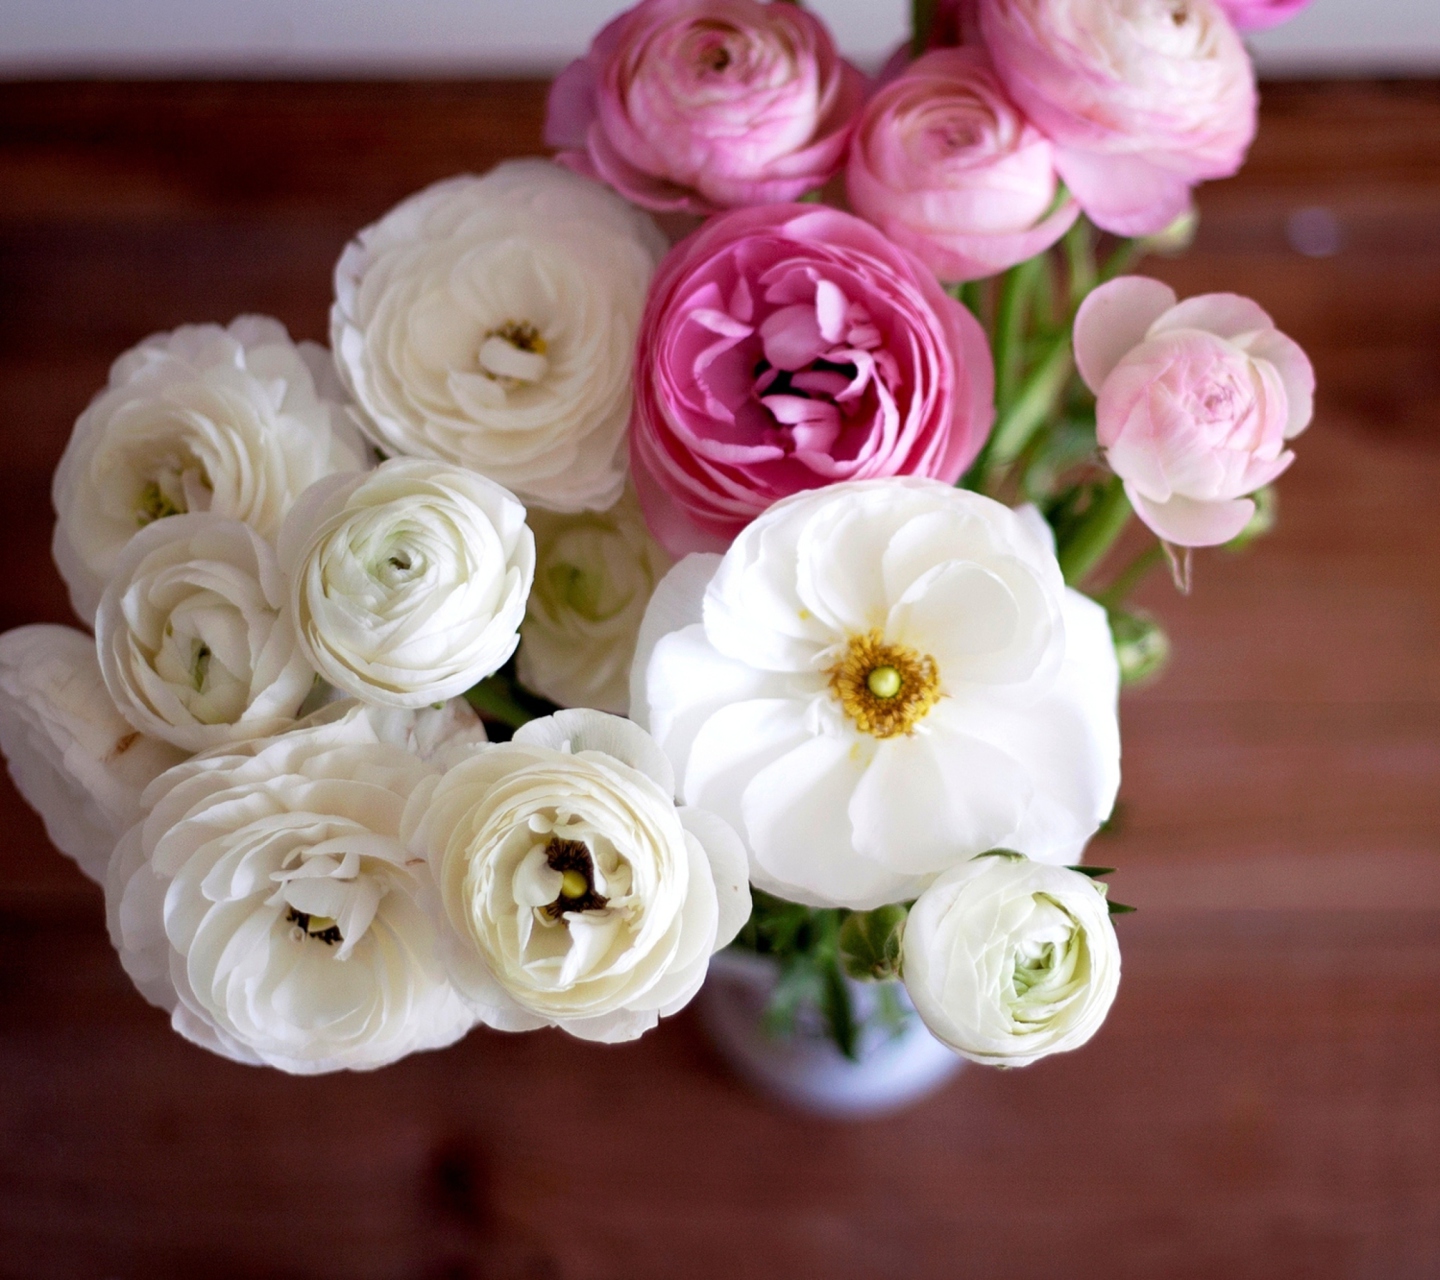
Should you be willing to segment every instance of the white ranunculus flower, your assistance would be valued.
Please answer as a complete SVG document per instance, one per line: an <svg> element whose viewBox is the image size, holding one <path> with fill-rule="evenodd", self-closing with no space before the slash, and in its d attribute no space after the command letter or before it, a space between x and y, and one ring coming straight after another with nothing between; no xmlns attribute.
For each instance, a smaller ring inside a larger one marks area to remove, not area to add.
<svg viewBox="0 0 1440 1280"><path fill-rule="evenodd" d="M185 754L169 744L140 733L118 713L104 685L92 637L73 628L31 624L0 634L0 743L18 792L41 815L51 842L73 859L90 878L103 883L108 862L120 836L140 817L140 794L156 776L184 759Z"/></svg>
<svg viewBox="0 0 1440 1280"><path fill-rule="evenodd" d="M266 1064L299 1074L383 1066L413 1051L447 1045L462 1036L474 1020L444 974L433 923L417 900L428 870L407 856L398 835L407 798L437 768L378 733L370 709L352 705L339 718L196 757L161 776L145 793L148 816L121 839L106 881L110 934L128 973L150 1001L170 1011L175 1029L196 1043L238 1061Z"/></svg>
<svg viewBox="0 0 1440 1280"><path fill-rule="evenodd" d="M654 741L631 722L590 710L571 710L525 725L510 742L481 749L414 794L406 814L407 841L413 853L428 857L436 886L443 944L453 979L485 1023L504 1030L525 1030L552 1024L583 1038L610 1042L634 1038L689 1002L703 982L711 953L730 942L750 913L744 849L734 832L711 814L674 805L672 772Z"/></svg>
<svg viewBox="0 0 1440 1280"><path fill-rule="evenodd" d="M58 518L52 549L77 613L90 622L120 552L137 531L163 516L200 510L243 521L271 541L299 492L324 475L367 466L365 450L328 352L314 342L293 343L279 321L244 315L228 326L194 325L150 337L114 362L107 385L79 418L54 477L52 495Z"/></svg>
<svg viewBox="0 0 1440 1280"><path fill-rule="evenodd" d="M1120 975L1120 953L1103 885L1074 870L1038 863L1010 854L983 855L951 869L922 893L909 914L903 940L902 967L905 986L921 1018L934 1035L970 1059L994 1065L1021 1066L1086 1043L1103 1022L1116 996Z"/></svg>
<svg viewBox="0 0 1440 1280"><path fill-rule="evenodd" d="M458 695L499 668L514 651L534 570L534 540L520 503L498 484L463 468L417 459L392 459L366 475L330 477L303 494L281 531L280 560L290 580L291 611L302 650L327 681L364 701L413 709Z"/></svg>
<svg viewBox="0 0 1440 1280"><path fill-rule="evenodd" d="M96 641L104 683L120 712L135 728L192 752L226 743L276 733L290 726L315 683L315 674L300 649L284 607L285 583L270 547L247 524L210 514L191 514L156 522L134 537L118 559L96 616Z"/></svg>
<svg viewBox="0 0 1440 1280"><path fill-rule="evenodd" d="M522 683L535 692L565 707L585 706L620 715L628 713L630 674L638 631L651 595L672 561L650 535L633 494L629 493L606 513L554 514L533 510L528 515L536 538L536 575L521 633L517 672Z"/></svg>
<svg viewBox="0 0 1440 1280"><path fill-rule="evenodd" d="M503 163L484 176L447 179L415 194L359 235L337 263L331 329L338 368L368 418L367 429L382 450L468 466L507 486L526 502L556 510L607 509L621 496L625 473L625 431L631 404L631 364L648 282L667 244L649 218L600 185L538 158Z"/></svg>
<svg viewBox="0 0 1440 1280"><path fill-rule="evenodd" d="M983 496L917 477L838 484L780 501L744 530L724 557L691 555L656 590L640 633L632 689L632 714L655 735L676 769L684 800L725 817L747 842L755 885L800 903L867 908L912 897L957 861L1003 845L1047 862L1072 863L1112 806L1119 780L1118 669L1103 608L1064 586L1045 524L1034 510L1015 512Z"/></svg>

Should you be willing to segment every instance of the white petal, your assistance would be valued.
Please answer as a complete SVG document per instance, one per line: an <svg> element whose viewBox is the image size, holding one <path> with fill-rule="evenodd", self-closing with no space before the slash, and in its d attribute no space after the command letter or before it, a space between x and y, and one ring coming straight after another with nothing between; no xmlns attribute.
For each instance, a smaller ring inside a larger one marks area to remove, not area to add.
<svg viewBox="0 0 1440 1280"><path fill-rule="evenodd" d="M775 882L798 887L811 899L830 905L868 908L903 896L911 878L856 852L850 814L851 799L866 772L867 754L858 743L837 736L810 739L759 772L745 789L742 804L756 870L762 871Z"/></svg>
<svg viewBox="0 0 1440 1280"><path fill-rule="evenodd" d="M1030 804L1033 788L1027 767L1003 750L954 729L943 714L932 713L918 733L882 741L849 806L857 850L875 861L907 876L932 874L974 855L1008 844Z"/></svg>
<svg viewBox="0 0 1440 1280"><path fill-rule="evenodd" d="M631 677L630 709L632 718L643 728L650 729L650 705L647 686L649 664L656 645L666 635L702 621L705 591L722 558L717 555L696 553L681 560L662 579L651 598L638 633Z"/></svg>

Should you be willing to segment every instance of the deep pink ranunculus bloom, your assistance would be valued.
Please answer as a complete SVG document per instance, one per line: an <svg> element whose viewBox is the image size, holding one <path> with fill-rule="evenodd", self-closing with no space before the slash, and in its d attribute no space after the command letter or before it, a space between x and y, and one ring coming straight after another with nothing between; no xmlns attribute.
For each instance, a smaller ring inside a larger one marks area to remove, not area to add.
<svg viewBox="0 0 1440 1280"><path fill-rule="evenodd" d="M1102 228L1124 237L1157 234L1188 209L1191 187L1201 181L1237 172L1255 132L1257 101L1253 68L1241 41L1216 0L1132 0L1124 4L1101 0L977 0L980 30L1003 83L1024 112L1056 145L1056 168L1090 219Z"/></svg>
<svg viewBox="0 0 1440 1280"><path fill-rule="evenodd" d="M847 188L852 208L927 263L944 281L965 281L993 275L1046 250L1062 236L1078 216L1079 206L1071 197L1056 203L1058 185L1052 144L1026 120L999 83L983 49L947 47L925 54L870 98L858 124L847 169Z"/></svg>
<svg viewBox="0 0 1440 1280"><path fill-rule="evenodd" d="M1312 415L1314 376L1309 360L1295 342L1277 330L1268 314L1253 301L1233 294L1205 294L1179 302L1170 287L1150 278L1127 276L1092 291L1079 310L1073 331L1078 372L1097 397L1097 438L1141 520L1163 539L1179 546L1206 546L1227 542L1239 534L1255 512L1251 493L1274 480L1295 458L1286 445L1307 426Z"/></svg>
<svg viewBox="0 0 1440 1280"><path fill-rule="evenodd" d="M1236 29L1243 33L1268 29L1287 21L1309 6L1312 0L1218 0L1221 7L1227 13Z"/></svg>
<svg viewBox="0 0 1440 1280"><path fill-rule="evenodd" d="M587 55L571 64L555 81L549 97L545 138L562 164L609 184L631 201L650 210L707 214L736 206L790 201L822 186L842 166L852 127L866 95L865 76L840 58L824 25L798 5L747 0L643 0L601 29Z"/></svg>
<svg viewBox="0 0 1440 1280"><path fill-rule="evenodd" d="M980 450L993 420L993 369L985 334L970 313L942 290L926 266L859 218L821 206L795 204L742 209L714 218L670 252L653 283L638 344L631 430L631 471L651 531L672 554L721 549L755 516L789 494L839 481L910 474L955 482Z"/></svg>

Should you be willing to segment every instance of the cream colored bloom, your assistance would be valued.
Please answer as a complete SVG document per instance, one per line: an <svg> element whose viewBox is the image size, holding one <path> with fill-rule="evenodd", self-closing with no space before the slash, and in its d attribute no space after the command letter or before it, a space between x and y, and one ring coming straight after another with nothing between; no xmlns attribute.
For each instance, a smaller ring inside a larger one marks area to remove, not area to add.
<svg viewBox="0 0 1440 1280"><path fill-rule="evenodd" d="M1016 513L993 500L934 481L911 477L840 484L781 500L748 526L723 557L692 555L674 568L653 596L637 647L631 713L654 734L675 768L684 800L724 817L747 842L754 884L796 902L866 909L912 897L956 862L996 847L1016 848L1044 862L1072 863L1112 806L1119 782L1118 669L1103 608L1065 587L1046 525L1033 509Z"/></svg>
<svg viewBox="0 0 1440 1280"><path fill-rule="evenodd" d="M524 1030L552 1024L583 1038L610 1042L634 1038L689 1002L703 981L711 954L732 939L750 913L744 851L734 833L711 814L675 806L670 768L650 737L628 721L594 711L574 710L532 722L508 742L479 750L415 793L405 816L411 852L428 858L436 886L445 950L453 979L485 1023L505 1030Z"/></svg>
<svg viewBox="0 0 1440 1280"><path fill-rule="evenodd" d="M105 688L92 637L69 627L31 624L0 634L0 743L18 792L41 815L51 842L72 858L90 878L102 883L116 841L140 816L140 793L159 774L184 759L183 751L138 731L119 714Z"/></svg>
<svg viewBox="0 0 1440 1280"><path fill-rule="evenodd" d="M52 495L58 518L52 549L77 613L89 623L121 550L140 529L168 514L205 511L244 522L272 541L290 504L314 481L333 472L359 470L368 462L328 352L314 343L293 344L279 321L244 315L228 326L196 325L154 335L115 361L108 384L79 418L54 477Z"/></svg>
<svg viewBox="0 0 1440 1280"><path fill-rule="evenodd" d="M902 960L904 983L919 1014L934 1035L973 1061L1022 1067L1050 1054L1077 1048L1094 1036L1114 1001L1120 977L1120 954L1103 886L1075 870L1036 863L1015 855L999 854L977 857L950 870L926 890L912 908L905 929Z"/></svg>
<svg viewBox="0 0 1440 1280"><path fill-rule="evenodd" d="M504 163L483 177L455 177L418 192L358 235L337 263L331 329L338 369L366 414L368 431L382 450L468 466L508 487L525 501L557 510L608 509L621 495L625 472L624 434L630 408L631 361L648 282L666 244L650 219L598 184L538 158Z"/></svg>
<svg viewBox="0 0 1440 1280"><path fill-rule="evenodd" d="M290 579L291 611L302 650L325 680L363 700L389 706L415 708L456 696L499 668L514 650L534 570L534 541L520 503L498 484L458 467L417 459L392 459L369 474L325 480L303 495L285 524L280 543L281 562Z"/></svg>
<svg viewBox="0 0 1440 1280"><path fill-rule="evenodd" d="M160 777L144 794L150 814L123 838L112 861L106 888L110 933L127 971L148 1000L170 1011L180 1034L224 1056L302 1074L383 1066L413 1051L447 1045L465 1033L473 1020L444 975L433 924L416 900L427 871L407 856L398 835L406 800L436 768L377 732L370 708L352 706L338 716L283 735L201 755Z"/></svg>
<svg viewBox="0 0 1440 1280"><path fill-rule="evenodd" d="M291 725L316 680L298 645L288 617L283 615L284 583L272 550L248 525L211 514L190 514L156 522L135 537L120 556L99 607L96 622L97 649L105 685L122 715L137 729L191 751L278 732Z"/></svg>
<svg viewBox="0 0 1440 1280"><path fill-rule="evenodd" d="M585 706L620 715L628 713L630 673L638 630L653 591L670 565L670 559L649 534L633 494L628 494L609 512L561 515L532 510L528 517L536 537L536 575L522 627L517 673L526 687L564 707Z"/></svg>

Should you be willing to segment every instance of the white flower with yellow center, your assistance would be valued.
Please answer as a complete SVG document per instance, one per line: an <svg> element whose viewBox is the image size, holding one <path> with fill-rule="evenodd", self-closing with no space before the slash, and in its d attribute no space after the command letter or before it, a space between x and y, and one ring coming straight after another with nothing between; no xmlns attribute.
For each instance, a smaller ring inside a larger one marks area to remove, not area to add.
<svg viewBox="0 0 1440 1280"><path fill-rule="evenodd" d="M626 468L624 435L631 403L631 362L648 283L666 244L651 220L604 187L541 159L503 163L483 177L463 176L437 183L409 198L355 238L336 266L331 328L337 366L364 412L367 430L381 450L467 466L507 486L525 501L556 510L608 509L621 496Z"/></svg>
<svg viewBox="0 0 1440 1280"><path fill-rule="evenodd" d="M1104 610L1065 586L1041 517L928 479L898 478L835 485L778 502L743 531L724 557L691 555L672 570L653 597L640 635L632 681L632 714L653 733L675 768L684 801L723 816L746 840L757 887L806 904L867 908L912 897L943 871L968 857L1003 845L1047 862L1072 863L1112 806L1119 781L1118 672Z"/></svg>
<svg viewBox="0 0 1440 1280"><path fill-rule="evenodd" d="M296 1074L379 1067L416 1050L448 1045L466 1032L474 1020L448 981L437 950L435 928L417 900L428 872L406 854L399 834L407 798L438 769L401 745L411 734L392 712L375 717L367 707L323 711L314 723L270 739L205 753L161 775L144 794L148 816L123 837L110 864L106 896L110 933L126 970L147 1000L171 1012L174 1029L198 1044L241 1062L264 1063Z"/></svg>
<svg viewBox="0 0 1440 1280"><path fill-rule="evenodd" d="M139 530L165 516L203 511L246 522L267 540L273 540L288 509L303 489L327 474L364 469L369 460L327 350L312 342L293 343L278 320L244 315L227 327L194 324L148 338L113 363L108 384L79 418L54 477L52 495L58 518L52 549L77 613L89 623L121 551Z"/></svg>
<svg viewBox="0 0 1440 1280"><path fill-rule="evenodd" d="M585 706L620 715L628 713L630 674L638 631L650 598L672 561L648 533L634 495L628 493L610 512L561 515L531 509L528 518L536 536L536 580L528 602L517 661L520 681L533 691L566 707Z"/></svg>
<svg viewBox="0 0 1440 1280"><path fill-rule="evenodd" d="M935 1036L972 1060L995 1065L1020 1066L1084 1044L1099 1028L1114 1001L1120 977L1120 953L1103 886L1075 870L1036 863L1013 854L999 853L972 859L949 871L923 892L909 914L903 939L902 970L906 989L923 1021Z"/></svg>
<svg viewBox="0 0 1440 1280"><path fill-rule="evenodd" d="M452 978L484 1023L513 1032L552 1024L582 1038L610 1042L634 1038L689 1002L705 978L711 954L731 941L750 913L744 849L734 832L712 815L674 805L671 769L653 740L631 722L590 710L571 710L525 725L509 743L482 748L412 795L405 819L409 848L428 859L439 896L435 907Z"/></svg>

